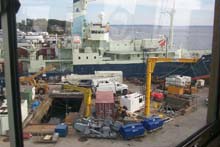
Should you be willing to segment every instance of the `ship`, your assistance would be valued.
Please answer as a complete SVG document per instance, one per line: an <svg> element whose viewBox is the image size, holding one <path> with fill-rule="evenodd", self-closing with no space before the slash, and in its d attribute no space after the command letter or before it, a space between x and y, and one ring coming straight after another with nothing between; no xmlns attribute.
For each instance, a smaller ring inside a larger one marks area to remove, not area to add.
<svg viewBox="0 0 220 147"><path fill-rule="evenodd" d="M86 13L88 2L87 0L73 0L73 23L72 27L73 43L72 49L73 47L73 74L94 74L95 71L122 71L124 77L128 78L132 77L143 78L145 77L146 67L146 62L147 58L152 57L161 57L182 58L182 49L173 49L173 31L172 29L173 25L171 22L171 27L169 39L170 40L169 44L164 36L156 38L132 39L112 40L109 35L109 31L111 27L109 23L103 23L104 15L102 12L98 17L99 21L95 23L86 23ZM200 59L196 64L168 63L158 63L155 70L153 75L158 78L163 78L171 74L176 74L185 75L193 77L200 77L205 75L209 75L210 67L211 55L203 55ZM173 19L174 9L172 9L170 13L171 15L171 19ZM167 49L169 46L169 50Z"/></svg>
<svg viewBox="0 0 220 147"><path fill-rule="evenodd" d="M172 49L172 43L168 43L165 37L162 35L155 38L151 37L142 39L138 38L128 39L112 39L110 34L112 27L109 23L103 22L104 14L100 13L98 16L98 21L95 23L86 23L86 14L88 2L87 0L73 0L73 13L72 36L50 36L47 32L37 33L32 33L18 32L18 56L19 60L18 63L19 75L23 76L38 72L41 68L52 64L56 67L56 71L48 72L45 76L54 77L70 74L78 74L82 75L89 74L93 74L97 71L123 71L123 78L145 78L146 68L146 60L150 57L160 57L181 58L185 52L181 49ZM157 63L153 75L154 79L163 79L167 76L172 75L181 75L190 76L194 79L203 78L208 78L210 72L211 54L209 49L207 53L200 50L197 50L190 53L189 57L198 57L200 58L197 63L192 64L172 63ZM0 40L0 86L4 88L4 53L2 45L2 40ZM42 45L46 42L51 42L49 46ZM0 37L2 33L0 30Z"/></svg>

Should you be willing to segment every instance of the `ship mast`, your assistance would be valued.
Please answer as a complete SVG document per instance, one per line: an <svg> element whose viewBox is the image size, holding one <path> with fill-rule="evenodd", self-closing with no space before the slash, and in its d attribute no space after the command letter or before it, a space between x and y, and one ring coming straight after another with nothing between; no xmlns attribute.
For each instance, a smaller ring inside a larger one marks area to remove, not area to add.
<svg viewBox="0 0 220 147"><path fill-rule="evenodd" d="M168 44L169 49L172 49L173 47L173 31L174 33L173 29L173 25L175 10L175 0L173 0L173 7L172 8L168 13L170 16L170 23L169 38L169 46Z"/></svg>
<svg viewBox="0 0 220 147"><path fill-rule="evenodd" d="M75 35L78 36L82 37L83 35L83 29L85 21L85 19L87 11L88 2L94 1L96 0L73 0L73 13L72 30L72 35L75 36Z"/></svg>

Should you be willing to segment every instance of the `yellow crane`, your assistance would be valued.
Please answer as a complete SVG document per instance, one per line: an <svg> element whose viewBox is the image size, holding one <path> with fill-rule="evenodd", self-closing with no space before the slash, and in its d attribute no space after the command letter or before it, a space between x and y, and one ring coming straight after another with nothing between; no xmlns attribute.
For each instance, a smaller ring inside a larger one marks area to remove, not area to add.
<svg viewBox="0 0 220 147"><path fill-rule="evenodd" d="M74 85L68 84L64 84L62 89L65 91L71 91L71 92L75 91L80 92L84 94L84 98L82 103L81 105L80 112L83 112L84 117L89 117L91 114L91 106L92 92L91 88L79 87Z"/></svg>
<svg viewBox="0 0 220 147"><path fill-rule="evenodd" d="M147 60L146 77L146 87L145 104L145 116L147 116L147 118L150 114L150 102L151 86L151 82L152 74L154 70L156 63L163 62L172 62L189 63L195 63L199 60L196 58L181 58L177 59L173 58L159 58L156 57L152 58L148 58Z"/></svg>
<svg viewBox="0 0 220 147"><path fill-rule="evenodd" d="M44 81L42 80L36 81L35 78L42 74L47 73L45 72L51 71L55 69L53 65L50 65L46 67L41 69L41 70L33 75L29 76L25 77L27 76L23 76L19 78L19 80L21 84L28 83L35 87L37 92L38 93L43 94L47 92L48 90L48 84Z"/></svg>

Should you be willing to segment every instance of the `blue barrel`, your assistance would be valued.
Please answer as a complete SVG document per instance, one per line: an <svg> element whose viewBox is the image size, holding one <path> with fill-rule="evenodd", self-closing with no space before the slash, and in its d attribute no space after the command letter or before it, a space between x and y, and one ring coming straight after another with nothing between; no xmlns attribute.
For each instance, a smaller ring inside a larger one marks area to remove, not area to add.
<svg viewBox="0 0 220 147"><path fill-rule="evenodd" d="M164 123L164 122L161 118L157 117L151 117L149 118L145 118L142 122L143 125L147 131L152 131L162 127Z"/></svg>
<svg viewBox="0 0 220 147"><path fill-rule="evenodd" d="M145 129L143 125L141 124L143 123L133 123L135 124L130 124L122 126L119 131L122 137L127 140L131 139L136 137L143 136L145 132Z"/></svg>
<svg viewBox="0 0 220 147"><path fill-rule="evenodd" d="M68 133L68 126L66 124L62 123L62 124L57 125L55 129L55 132L59 134L59 137L66 137Z"/></svg>

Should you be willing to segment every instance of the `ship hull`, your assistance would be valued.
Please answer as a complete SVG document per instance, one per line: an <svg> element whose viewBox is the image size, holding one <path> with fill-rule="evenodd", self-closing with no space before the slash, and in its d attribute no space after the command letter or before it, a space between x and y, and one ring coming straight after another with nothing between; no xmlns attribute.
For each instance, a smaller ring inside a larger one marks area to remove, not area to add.
<svg viewBox="0 0 220 147"><path fill-rule="evenodd" d="M201 57L197 63L189 64L191 63L157 63L153 74L154 77L164 78L167 76L176 74L181 75L196 77L207 75L209 75L210 71L210 69L211 55L206 55ZM139 78L143 78L145 77L146 69L146 64L144 63L135 63L131 64L102 64L82 65L74 65L73 68L73 73L76 74L94 74L95 71L122 71L123 73L123 77L127 78L134 77Z"/></svg>

